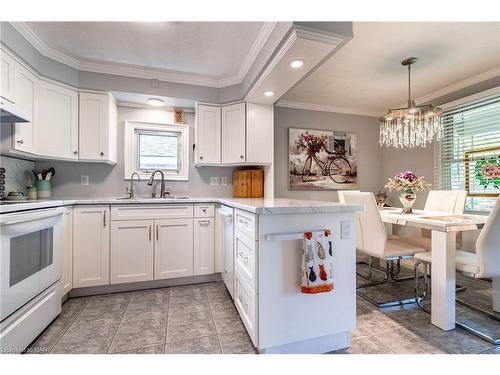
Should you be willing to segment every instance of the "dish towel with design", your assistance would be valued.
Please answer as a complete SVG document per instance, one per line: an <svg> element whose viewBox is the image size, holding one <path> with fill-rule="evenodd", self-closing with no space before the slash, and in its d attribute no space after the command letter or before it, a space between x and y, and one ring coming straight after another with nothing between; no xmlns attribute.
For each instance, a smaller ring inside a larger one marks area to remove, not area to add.
<svg viewBox="0 0 500 375"><path fill-rule="evenodd" d="M301 293L312 294L328 292L334 290L333 275L333 260L332 237L331 230L324 230L326 231L305 232L303 242L304 250L302 266L302 270Z"/></svg>

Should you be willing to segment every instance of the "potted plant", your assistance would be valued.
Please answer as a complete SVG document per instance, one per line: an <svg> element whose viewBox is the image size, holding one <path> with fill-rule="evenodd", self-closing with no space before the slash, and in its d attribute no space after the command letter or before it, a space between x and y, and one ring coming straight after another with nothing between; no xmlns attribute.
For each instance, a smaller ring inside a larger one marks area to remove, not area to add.
<svg viewBox="0 0 500 375"><path fill-rule="evenodd" d="M414 172L407 170L398 174L392 178L388 178L389 182L384 186L390 191L399 191L400 193L399 198L403 206L403 213L408 214L412 213L413 205L416 199L416 191L421 191L429 189L431 185L425 182L424 176L417 176Z"/></svg>

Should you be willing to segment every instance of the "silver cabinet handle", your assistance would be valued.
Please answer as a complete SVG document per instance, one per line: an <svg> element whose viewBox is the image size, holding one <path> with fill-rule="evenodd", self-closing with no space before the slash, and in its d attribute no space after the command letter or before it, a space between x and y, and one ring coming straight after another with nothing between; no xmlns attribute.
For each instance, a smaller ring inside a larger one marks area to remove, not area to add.
<svg viewBox="0 0 500 375"><path fill-rule="evenodd" d="M18 144L22 144L25 142L22 140L18 140L17 142Z"/></svg>
<svg viewBox="0 0 500 375"><path fill-rule="evenodd" d="M152 235L152 231L151 226L148 226L149 230L149 240L151 243Z"/></svg>
<svg viewBox="0 0 500 375"><path fill-rule="evenodd" d="M104 152L100 152L100 156L104 156Z"/></svg>
<svg viewBox="0 0 500 375"><path fill-rule="evenodd" d="M79 152L75 150L73 153L73 154L77 155L78 153Z"/></svg>
<svg viewBox="0 0 500 375"><path fill-rule="evenodd" d="M159 225L157 225L156 228L156 238L158 242L159 239Z"/></svg>
<svg viewBox="0 0 500 375"><path fill-rule="evenodd" d="M203 160L203 156L198 157L201 159L199 160Z"/></svg>
<svg viewBox="0 0 500 375"><path fill-rule="evenodd" d="M103 226L106 227L106 214L107 210L104 210L103 215Z"/></svg>
<svg viewBox="0 0 500 375"><path fill-rule="evenodd" d="M211 223L210 222L209 220L199 220L199 223L203 225L207 225Z"/></svg>
<svg viewBox="0 0 500 375"><path fill-rule="evenodd" d="M244 159L244 156L242 155L240 155L240 159Z"/></svg>
<svg viewBox="0 0 500 375"><path fill-rule="evenodd" d="M248 221L240 218L239 217L238 222L239 222L243 224L248 224Z"/></svg>

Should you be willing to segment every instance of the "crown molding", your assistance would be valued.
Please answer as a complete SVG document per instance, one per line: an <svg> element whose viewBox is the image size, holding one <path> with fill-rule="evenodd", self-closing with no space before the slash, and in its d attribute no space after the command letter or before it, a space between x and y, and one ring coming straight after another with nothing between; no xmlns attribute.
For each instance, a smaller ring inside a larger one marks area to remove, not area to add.
<svg viewBox="0 0 500 375"><path fill-rule="evenodd" d="M68 56L46 45L25 22L11 22L11 25L41 54L46 57L64 64L78 70L107 74L148 79L156 79L175 83L195 85L220 88L238 84L242 82L251 67L270 36L275 27L278 22L265 22L250 49L237 74L233 76L218 79L203 75L175 71L164 69L157 69L125 64L90 60L81 60Z"/></svg>
<svg viewBox="0 0 500 375"><path fill-rule="evenodd" d="M347 114L354 115L358 115L372 117L380 117L382 113L374 111L368 111L360 109L334 106L328 105L317 104L300 102L293 101L281 100L275 104L276 106L297 109L298 109L327 112Z"/></svg>
<svg viewBox="0 0 500 375"><path fill-rule="evenodd" d="M336 35L332 33L320 30L314 29L309 27L293 24L294 32L298 38L310 40L328 44L337 45L341 43L347 39L345 38L341 38Z"/></svg>
<svg viewBox="0 0 500 375"><path fill-rule="evenodd" d="M194 108L180 107L171 106L155 107L150 106L146 104L124 101L117 101L117 106L122 107L135 108L140 109L144 109L158 111L172 112L175 110L181 110L187 113L195 113L195 112Z"/></svg>
<svg viewBox="0 0 500 375"><path fill-rule="evenodd" d="M475 75L466 79L445 87L435 91L414 99L416 103L426 103L446 95L457 91L471 86L478 83L485 81L492 78L500 76L500 67L498 67L488 71Z"/></svg>

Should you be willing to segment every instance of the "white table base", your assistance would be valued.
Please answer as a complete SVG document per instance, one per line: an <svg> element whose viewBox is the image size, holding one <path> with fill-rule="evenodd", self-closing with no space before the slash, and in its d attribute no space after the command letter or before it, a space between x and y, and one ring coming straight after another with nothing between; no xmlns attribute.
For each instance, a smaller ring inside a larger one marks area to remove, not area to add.
<svg viewBox="0 0 500 375"><path fill-rule="evenodd" d="M434 325L446 331L455 329L455 262L456 236L455 232L448 232L432 231L432 275L431 279L432 287L432 309L431 320Z"/></svg>
<svg viewBox="0 0 500 375"><path fill-rule="evenodd" d="M492 278L493 286L493 310L500 313L500 277L494 277L496 278Z"/></svg>

